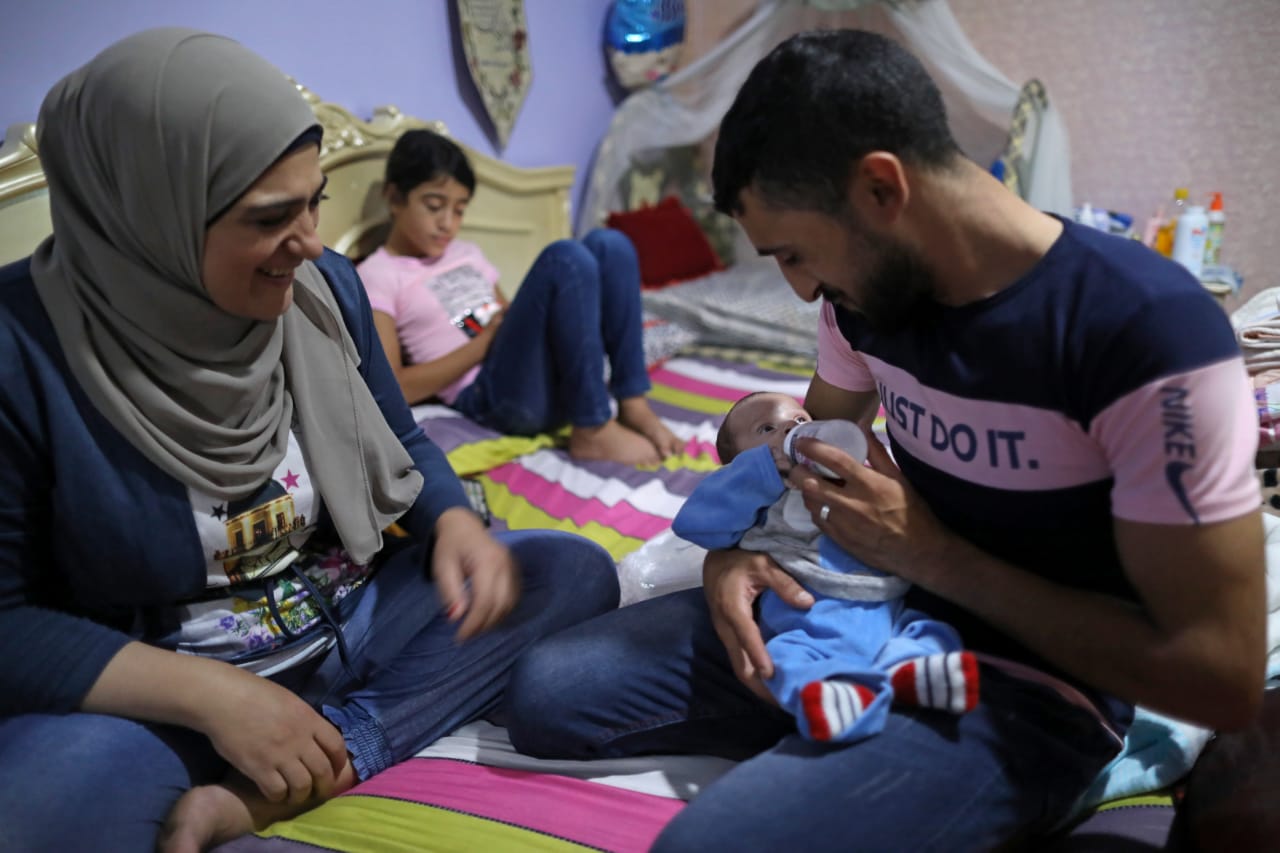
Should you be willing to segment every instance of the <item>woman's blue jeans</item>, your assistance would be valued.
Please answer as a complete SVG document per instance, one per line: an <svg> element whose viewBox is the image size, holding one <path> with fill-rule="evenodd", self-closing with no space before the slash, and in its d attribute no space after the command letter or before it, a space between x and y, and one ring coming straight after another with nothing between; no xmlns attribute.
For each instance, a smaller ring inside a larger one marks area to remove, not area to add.
<svg viewBox="0 0 1280 853"><path fill-rule="evenodd" d="M515 659L538 639L617 606L618 590L614 562L600 546L573 534L527 531L499 535L522 566L522 596L516 608L499 627L459 644L454 640L457 624L446 621L420 545L405 547L391 555L342 616L354 681L334 650L289 685L340 726L362 778L409 756L463 724L497 710ZM75 713L62 715L30 714L0 718L0 851L150 851L173 803L191 786L219 781L228 768L204 736L192 731L102 715Z"/></svg>
<svg viewBox="0 0 1280 853"><path fill-rule="evenodd" d="M1091 714L1060 699L1052 690L983 666L980 705L960 717L941 711L894 709L881 732L853 745L820 745L801 738L790 715L758 699L737 680L712 626L702 589L692 589L626 607L571 628L535 645L518 663L507 691L510 736L518 750L535 756L583 759L657 753L709 753L745 760L694 798L657 839L656 851L988 851L1017 846L1053 829L1120 747Z"/></svg>
<svg viewBox="0 0 1280 853"><path fill-rule="evenodd" d="M600 426L612 418L610 400L641 396L651 388L644 362L639 267L633 244L620 232L597 228L580 241L560 240L544 249L517 290L474 382L460 392L453 407L485 426L509 434L532 435L565 425ZM603 370L606 355L612 372L607 385Z"/></svg>

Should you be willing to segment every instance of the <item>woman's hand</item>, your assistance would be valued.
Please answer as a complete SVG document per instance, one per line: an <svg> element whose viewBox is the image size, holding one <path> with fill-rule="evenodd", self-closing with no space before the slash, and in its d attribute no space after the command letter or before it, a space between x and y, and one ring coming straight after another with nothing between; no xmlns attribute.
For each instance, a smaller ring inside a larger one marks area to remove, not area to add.
<svg viewBox="0 0 1280 853"><path fill-rule="evenodd" d="M432 557L432 572L450 621L462 621L457 633L459 641L496 626L518 602L520 590L519 570L509 550L493 538L476 515L469 510L456 507L445 511L437 520L435 545Z"/></svg>
<svg viewBox="0 0 1280 853"><path fill-rule="evenodd" d="M299 803L314 795L329 796L339 775L350 781L349 761L343 737L337 729L292 692L264 678L219 661L165 650L131 641L112 658L82 702L79 710L169 724L197 731L207 735L218 753L253 783L269 801Z"/></svg>
<svg viewBox="0 0 1280 853"><path fill-rule="evenodd" d="M796 466L789 476L789 481L803 492L805 505L820 530L848 552L868 565L927 587L930 573L940 569L951 535L914 490L893 461L883 443L873 438L868 443L868 467L859 463L840 449L813 439L801 439L801 449L805 456L840 475L840 482L821 478L806 466ZM825 519L821 516L823 506L829 507Z"/></svg>
<svg viewBox="0 0 1280 853"><path fill-rule="evenodd" d="M704 561L703 584L713 625L719 638L724 645L735 675L748 687L765 701L775 702L762 680L773 676L773 665L753 613L753 603L764 591L771 589L788 604L799 609L808 609L814 602L813 596L765 554L737 549L710 551Z"/></svg>
<svg viewBox="0 0 1280 853"><path fill-rule="evenodd" d="M218 753L253 783L268 801L299 804L314 796L324 800L332 794L335 782L349 761L344 739L338 729L291 691L267 679L228 665L223 667L207 694L211 699L195 721L194 727L207 735Z"/></svg>

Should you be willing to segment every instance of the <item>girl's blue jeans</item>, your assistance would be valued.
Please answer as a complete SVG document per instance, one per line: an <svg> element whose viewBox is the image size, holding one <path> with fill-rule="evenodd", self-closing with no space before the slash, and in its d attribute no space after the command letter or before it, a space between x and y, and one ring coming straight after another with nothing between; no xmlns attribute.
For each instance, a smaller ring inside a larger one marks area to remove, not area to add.
<svg viewBox="0 0 1280 853"><path fill-rule="evenodd" d="M343 601L342 621L354 680L334 649L317 664L281 679L339 726L362 778L409 756L463 724L497 710L515 659L538 639L617 606L618 588L613 560L602 548L583 538L564 533L527 531L500 535L522 567L522 596L516 608L499 627L459 644L453 639L458 625L446 620L421 545L403 547L391 554L365 587ZM155 849L157 834L174 802L191 786L219 781L228 768L205 737L193 731L95 714L29 714L0 718L0 851L149 851Z"/></svg>
<svg viewBox="0 0 1280 853"><path fill-rule="evenodd" d="M644 363L639 266L633 244L620 232L599 228L580 240L555 241L542 251L515 294L474 382L462 390L453 404L456 409L481 424L507 434L532 435L568 424L575 426L600 426L612 418L611 400L641 396L651 388ZM612 372L607 384L603 371L606 355Z"/></svg>

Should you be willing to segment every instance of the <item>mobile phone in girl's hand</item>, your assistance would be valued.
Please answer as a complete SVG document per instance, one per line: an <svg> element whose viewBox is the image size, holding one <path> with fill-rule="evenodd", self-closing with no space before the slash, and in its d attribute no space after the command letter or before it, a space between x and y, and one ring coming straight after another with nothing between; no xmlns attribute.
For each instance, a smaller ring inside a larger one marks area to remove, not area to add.
<svg viewBox="0 0 1280 853"><path fill-rule="evenodd" d="M494 301L490 301L475 307L453 318L453 324L460 329L470 337L478 335L501 310L501 305Z"/></svg>

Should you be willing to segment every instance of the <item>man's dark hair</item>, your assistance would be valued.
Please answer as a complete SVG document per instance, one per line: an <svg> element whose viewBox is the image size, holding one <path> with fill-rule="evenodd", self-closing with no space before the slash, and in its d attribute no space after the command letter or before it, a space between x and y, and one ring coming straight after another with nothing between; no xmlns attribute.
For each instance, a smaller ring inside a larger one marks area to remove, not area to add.
<svg viewBox="0 0 1280 853"><path fill-rule="evenodd" d="M730 215L742 213L740 193L750 185L766 202L779 207L837 213L846 209L849 171L867 153L880 150L894 154L906 164L921 167L944 168L954 163L960 151L950 132L940 92L918 59L894 41L875 33L849 29L806 32L785 40L755 66L722 122L716 144L712 177L716 209Z"/></svg>
<svg viewBox="0 0 1280 853"><path fill-rule="evenodd" d="M445 176L454 178L470 193L474 193L476 182L475 176L465 152L453 141L432 131L423 129L405 131L397 141L386 162L385 184L394 187L404 196L421 184Z"/></svg>

